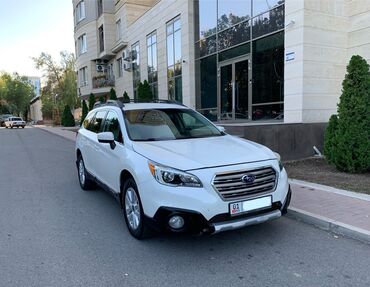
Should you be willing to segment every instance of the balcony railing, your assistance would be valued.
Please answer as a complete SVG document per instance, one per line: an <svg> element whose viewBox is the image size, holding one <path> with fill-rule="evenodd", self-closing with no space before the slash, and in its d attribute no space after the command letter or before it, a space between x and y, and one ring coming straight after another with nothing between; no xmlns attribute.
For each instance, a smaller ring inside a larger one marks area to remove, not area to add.
<svg viewBox="0 0 370 287"><path fill-rule="evenodd" d="M101 75L99 76L97 76L93 77L92 82L93 80L93 86L94 90L96 88L110 87L114 87L115 83L115 79L113 76Z"/></svg>

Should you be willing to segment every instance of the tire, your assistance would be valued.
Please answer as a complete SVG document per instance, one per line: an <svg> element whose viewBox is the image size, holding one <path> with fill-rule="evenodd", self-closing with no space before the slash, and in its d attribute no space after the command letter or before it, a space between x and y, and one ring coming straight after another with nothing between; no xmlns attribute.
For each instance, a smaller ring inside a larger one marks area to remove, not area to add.
<svg viewBox="0 0 370 287"><path fill-rule="evenodd" d="M23 130L25 127L26 126L22 126Z"/></svg>
<svg viewBox="0 0 370 287"><path fill-rule="evenodd" d="M13 129L13 126L10 126L11 129Z"/></svg>
<svg viewBox="0 0 370 287"><path fill-rule="evenodd" d="M77 163L78 177L80 185L83 190L90 190L94 188L95 186L95 182L89 178L88 174L85 168L84 162L82 157L81 154L78 158Z"/></svg>
<svg viewBox="0 0 370 287"><path fill-rule="evenodd" d="M151 229L146 225L144 213L136 183L133 178L128 178L125 182L123 186L121 194L122 196L122 202L123 208L122 208L126 224L129 231L132 236L140 240L150 236L152 233Z"/></svg>

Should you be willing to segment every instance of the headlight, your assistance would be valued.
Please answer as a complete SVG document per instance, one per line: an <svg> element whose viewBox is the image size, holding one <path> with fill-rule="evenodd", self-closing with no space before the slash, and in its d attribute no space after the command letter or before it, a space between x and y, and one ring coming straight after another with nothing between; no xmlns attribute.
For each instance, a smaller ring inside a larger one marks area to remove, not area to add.
<svg viewBox="0 0 370 287"><path fill-rule="evenodd" d="M149 161L148 164L150 171L153 176L159 183L170 186L179 186L198 187L202 187L201 181L194 175L175 169L157 164Z"/></svg>
<svg viewBox="0 0 370 287"><path fill-rule="evenodd" d="M275 155L278 161L279 166L280 170L281 172L283 168L283 165L281 161L281 157L279 153L274 152Z"/></svg>

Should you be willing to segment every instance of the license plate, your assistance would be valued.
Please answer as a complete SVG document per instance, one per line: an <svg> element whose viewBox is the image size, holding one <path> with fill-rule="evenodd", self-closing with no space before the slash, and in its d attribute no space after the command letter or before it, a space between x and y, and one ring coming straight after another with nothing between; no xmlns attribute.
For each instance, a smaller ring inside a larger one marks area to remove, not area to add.
<svg viewBox="0 0 370 287"><path fill-rule="evenodd" d="M230 214L232 215L236 215L238 214L247 212L264 208L268 208L272 206L272 198L271 196L267 196L265 197L243 201L231 203L229 205Z"/></svg>

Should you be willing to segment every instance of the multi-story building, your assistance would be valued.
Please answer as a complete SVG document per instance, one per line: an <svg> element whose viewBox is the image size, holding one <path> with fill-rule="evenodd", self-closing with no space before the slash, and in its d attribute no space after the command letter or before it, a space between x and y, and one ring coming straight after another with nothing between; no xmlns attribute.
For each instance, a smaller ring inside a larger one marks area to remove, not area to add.
<svg viewBox="0 0 370 287"><path fill-rule="evenodd" d="M31 99L29 109L29 113L28 115L29 119L35 123L41 122L43 119L42 112L41 107L42 109L41 96L41 81L40 77L35 77L27 76L27 81L30 83L34 90L35 96Z"/></svg>
<svg viewBox="0 0 370 287"><path fill-rule="evenodd" d="M125 90L131 99L137 97L137 84L147 79L156 98L173 99L195 108L212 120L225 124L231 132L265 143L289 156L311 154L313 144L321 148L323 129L331 114L335 113L348 61L353 54L359 54L370 61L370 0L169 0L73 0L75 20L75 36L80 97L87 98L90 92L97 96L108 94L112 86L120 97Z"/></svg>

